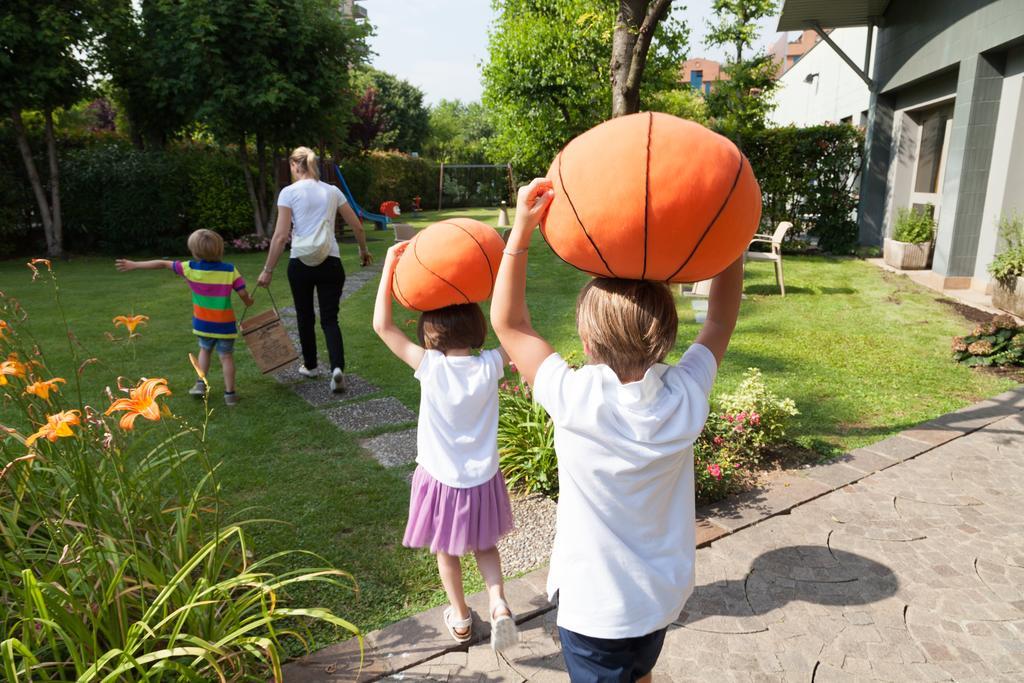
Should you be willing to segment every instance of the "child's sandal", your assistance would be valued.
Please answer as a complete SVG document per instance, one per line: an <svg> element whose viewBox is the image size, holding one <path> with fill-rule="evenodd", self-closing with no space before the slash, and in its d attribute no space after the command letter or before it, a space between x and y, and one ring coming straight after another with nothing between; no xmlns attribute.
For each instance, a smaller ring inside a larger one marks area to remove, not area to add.
<svg viewBox="0 0 1024 683"><path fill-rule="evenodd" d="M491 639L491 646L493 651L502 651L512 647L518 643L519 637L517 626L508 604L503 600L499 600L490 607ZM503 609L507 614L496 615L496 610Z"/></svg>
<svg viewBox="0 0 1024 683"><path fill-rule="evenodd" d="M455 641L461 644L471 641L472 636L472 614L468 617L464 619L455 619L453 609L449 606L444 610L443 615L444 622L450 634Z"/></svg>

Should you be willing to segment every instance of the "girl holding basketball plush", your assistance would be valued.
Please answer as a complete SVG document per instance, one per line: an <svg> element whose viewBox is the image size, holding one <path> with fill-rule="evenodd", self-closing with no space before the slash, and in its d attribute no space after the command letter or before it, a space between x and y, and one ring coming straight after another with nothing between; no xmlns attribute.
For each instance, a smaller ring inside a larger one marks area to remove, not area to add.
<svg viewBox="0 0 1024 683"><path fill-rule="evenodd" d="M733 144L699 126L670 117L642 114L610 121L572 141L553 163L549 178L539 178L520 191L515 220L498 273L491 308L491 322L497 336L553 422L560 486L556 532L548 579L549 598L559 600L557 621L564 658L572 681L647 681L661 651L668 625L677 619L694 586L695 538L693 445L709 413L709 393L737 320L742 288L742 251L757 226L761 198L748 164ZM532 326L525 299L527 261L533 230L542 223L549 246L570 264L597 276L583 287L576 304L577 329L589 364L574 370ZM693 277L713 277L707 322L676 365L662 363L676 342L678 318L667 280ZM688 162L685 150L704 149L705 156ZM698 167L687 181L685 163ZM620 177L600 178L611 169Z"/></svg>
<svg viewBox="0 0 1024 683"><path fill-rule="evenodd" d="M458 221L433 225L409 241L388 249L375 305L374 329L392 352L413 369L422 386L417 439L417 467L413 476L408 522L402 545L428 549L436 555L439 573L451 605L444 610L444 622L451 636L460 644L472 640L472 616L464 596L460 556L473 552L490 597L491 645L496 651L512 646L518 639L516 626L505 597L497 540L512 529L512 511L505 483L498 467L497 436L498 412L498 385L509 358L501 348L481 351L487 332L486 320L467 280L477 279L485 295L490 295L503 243L487 225L461 225ZM421 312L417 330L419 344L412 342L392 321L392 292L404 306ZM473 278L473 261L485 258L480 274ZM414 274L403 276L403 266Z"/></svg>

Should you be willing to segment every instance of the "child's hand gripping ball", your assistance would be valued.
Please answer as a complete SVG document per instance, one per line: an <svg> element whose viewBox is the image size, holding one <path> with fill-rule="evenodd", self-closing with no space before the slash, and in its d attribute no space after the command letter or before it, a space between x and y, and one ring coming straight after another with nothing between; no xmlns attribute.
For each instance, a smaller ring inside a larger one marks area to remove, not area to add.
<svg viewBox="0 0 1024 683"><path fill-rule="evenodd" d="M416 235L401 254L393 274L392 287L395 298L402 306L415 311L436 310L450 305L482 302L491 296L504 246L504 242L495 230L482 222L466 218L453 218L433 224Z"/></svg>
<svg viewBox="0 0 1024 683"><path fill-rule="evenodd" d="M559 257L581 270L598 276L678 282L693 282L711 278L729 266L744 252L757 229L761 212L761 191L747 159L731 141L693 122L662 113L642 113L612 119L572 139L552 162L547 176L554 184L555 195L541 229L549 244Z"/></svg>

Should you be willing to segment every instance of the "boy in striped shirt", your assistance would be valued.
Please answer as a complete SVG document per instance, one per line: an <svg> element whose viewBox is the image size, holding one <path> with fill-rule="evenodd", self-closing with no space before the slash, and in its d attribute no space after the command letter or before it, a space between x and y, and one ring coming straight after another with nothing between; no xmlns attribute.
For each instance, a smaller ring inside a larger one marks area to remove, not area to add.
<svg viewBox="0 0 1024 683"><path fill-rule="evenodd" d="M201 229L190 234L187 245L194 259L187 261L153 260L148 261L116 260L117 270L124 272L139 269L169 269L186 280L192 292L193 312L193 333L197 336L200 349L198 360L200 369L205 376L210 368L212 352L216 349L221 362L225 385L224 402L229 406L237 405L238 400L235 390L235 367L233 354L234 342L238 335L236 322L231 303L231 292L235 291L247 307L252 305L253 299L246 289L245 281L233 264L222 261L224 249L223 239L214 231ZM206 386L201 380L188 392L193 396L204 397Z"/></svg>

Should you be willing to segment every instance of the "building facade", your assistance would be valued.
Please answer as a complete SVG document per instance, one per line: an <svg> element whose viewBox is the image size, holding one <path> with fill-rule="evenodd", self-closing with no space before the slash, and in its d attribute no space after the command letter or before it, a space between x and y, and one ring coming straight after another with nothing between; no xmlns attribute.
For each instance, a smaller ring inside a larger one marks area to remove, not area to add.
<svg viewBox="0 0 1024 683"><path fill-rule="evenodd" d="M812 25L841 27L866 26L877 32L873 50L865 52L863 69L858 55L845 53L855 74L860 68L868 83L870 98L867 119L865 161L858 214L861 243L878 244L891 233L895 216L900 207L931 207L937 226L931 278L935 287L984 289L991 283L986 269L999 247L998 228L1000 217L1024 211L1024 0L934 0L925 6L915 0L849 0L840 4L821 0L785 0L778 30L794 30Z"/></svg>
<svg viewBox="0 0 1024 683"><path fill-rule="evenodd" d="M709 93L717 82L721 80L727 80L728 76L723 71L720 63L713 60L701 58L687 59L683 64L681 70L681 82L705 94Z"/></svg>
<svg viewBox="0 0 1024 683"><path fill-rule="evenodd" d="M814 30L805 29L794 39L790 41L788 32L781 34L776 42L772 47L770 51L779 68L778 73L780 77L784 74L803 58L821 39Z"/></svg>
<svg viewBox="0 0 1024 683"><path fill-rule="evenodd" d="M830 122L845 122L860 126L866 124L870 95L868 86L842 59L829 45L818 42L778 78L778 86L774 94L776 107L768 117L774 125L810 126ZM851 27L832 30L828 36L847 54L864 55L867 38L867 27Z"/></svg>

